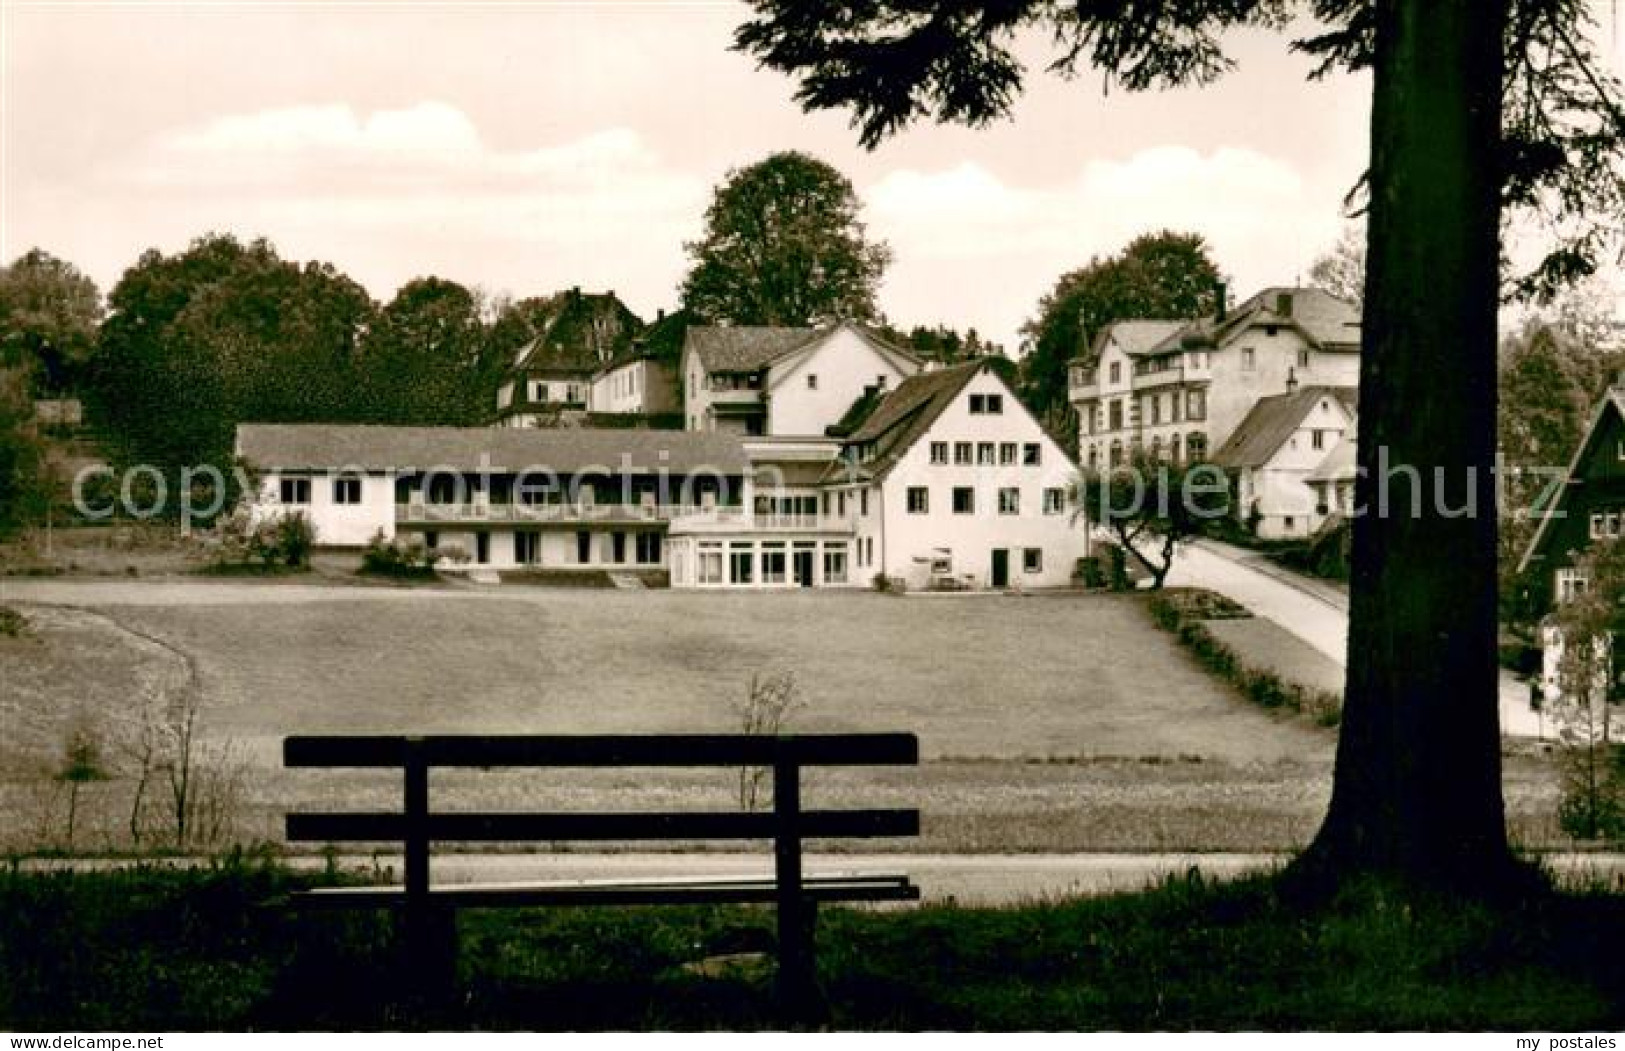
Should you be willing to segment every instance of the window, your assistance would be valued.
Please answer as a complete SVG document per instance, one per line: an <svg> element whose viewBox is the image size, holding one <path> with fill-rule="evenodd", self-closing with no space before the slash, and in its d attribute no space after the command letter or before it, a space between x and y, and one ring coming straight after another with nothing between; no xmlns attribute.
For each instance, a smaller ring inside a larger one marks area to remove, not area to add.
<svg viewBox="0 0 1625 1051"><path fill-rule="evenodd" d="M998 394L990 394L986 396L986 413L992 415L998 415L1002 414L1002 395Z"/></svg>
<svg viewBox="0 0 1625 1051"><path fill-rule="evenodd" d="M985 402L984 395L980 394L972 394L969 398L969 410L971 414L984 414L985 410Z"/></svg>
<svg viewBox="0 0 1625 1051"><path fill-rule="evenodd" d="M698 584L720 584L724 582L722 552L719 544L702 545L698 558Z"/></svg>
<svg viewBox="0 0 1625 1051"><path fill-rule="evenodd" d="M1186 418L1191 421L1197 421L1205 419L1205 390L1192 390L1187 392L1187 407Z"/></svg>
<svg viewBox="0 0 1625 1051"><path fill-rule="evenodd" d="M949 461L949 450L948 443L944 442L932 442L930 446L930 462L935 465L946 465Z"/></svg>
<svg viewBox="0 0 1625 1051"><path fill-rule="evenodd" d="M1057 487L1043 489L1043 513L1051 515L1063 513L1065 506L1065 490Z"/></svg>
<svg viewBox="0 0 1625 1051"><path fill-rule="evenodd" d="M281 478L279 489L280 501L285 504L308 504L310 500L310 480L303 478Z"/></svg>
<svg viewBox="0 0 1625 1051"><path fill-rule="evenodd" d="M782 584L786 582L786 570L787 558L783 541L777 542L764 542L762 553L762 583L767 584Z"/></svg>
<svg viewBox="0 0 1625 1051"><path fill-rule="evenodd" d="M1283 525L1285 530L1290 531L1295 528L1295 517L1290 515L1284 516Z"/></svg>
<svg viewBox="0 0 1625 1051"><path fill-rule="evenodd" d="M1002 414L1002 395L994 394L971 394L970 399L970 413L975 414L988 414L993 415Z"/></svg>
<svg viewBox="0 0 1625 1051"><path fill-rule="evenodd" d="M646 531L635 533L635 550L636 560L639 564L650 565L659 564L662 560L662 535L658 532Z"/></svg>
<svg viewBox="0 0 1625 1051"><path fill-rule="evenodd" d="M847 579L847 552L844 546L827 545L823 554L823 577L826 584L846 583Z"/></svg>
<svg viewBox="0 0 1625 1051"><path fill-rule="evenodd" d="M1002 466L1014 465L1017 461L1017 456L1018 448L1017 443L1009 442L999 444L999 461Z"/></svg>
<svg viewBox="0 0 1625 1051"><path fill-rule="evenodd" d="M611 536L611 561L617 564L625 563L627 559L626 544L627 533L621 531L614 531Z"/></svg>
<svg viewBox="0 0 1625 1051"><path fill-rule="evenodd" d="M753 582L754 552L750 544L730 544L729 556L730 582L734 584L749 584Z"/></svg>
<svg viewBox="0 0 1625 1051"><path fill-rule="evenodd" d="M1110 431L1120 430L1123 426L1123 408L1121 399L1114 399L1109 404L1108 410Z"/></svg>
<svg viewBox="0 0 1625 1051"><path fill-rule="evenodd" d="M1573 568L1561 568L1556 571L1557 602L1566 603L1585 593L1589 582L1584 570Z"/></svg>
<svg viewBox="0 0 1625 1051"><path fill-rule="evenodd" d="M929 514L929 491L927 487L909 487L907 491L907 511L911 514Z"/></svg>
<svg viewBox="0 0 1625 1051"><path fill-rule="evenodd" d="M884 373L876 376L876 381L875 385L877 390L884 391L888 385L888 377Z"/></svg>
<svg viewBox="0 0 1625 1051"><path fill-rule="evenodd" d="M1244 371L1251 371L1255 369L1256 361L1255 349L1251 347L1242 348L1241 357L1241 369Z"/></svg>
<svg viewBox="0 0 1625 1051"><path fill-rule="evenodd" d="M1151 408L1150 415L1152 424L1156 425L1161 423L1162 409L1162 395L1153 395L1150 399Z"/></svg>
<svg viewBox="0 0 1625 1051"><path fill-rule="evenodd" d="M822 493L822 514L825 518L830 517L831 509L831 500L829 492Z"/></svg>
<svg viewBox="0 0 1625 1051"><path fill-rule="evenodd" d="M1312 448L1316 450L1324 449L1325 445L1325 430L1316 429L1311 431Z"/></svg>
<svg viewBox="0 0 1625 1051"><path fill-rule="evenodd" d="M996 451L995 443L989 442L981 442L977 444L977 461L978 465L991 465L995 463Z"/></svg>
<svg viewBox="0 0 1625 1051"><path fill-rule="evenodd" d="M1115 361L1110 363L1109 368L1109 382L1113 384L1119 383L1121 378L1121 363Z"/></svg>
<svg viewBox="0 0 1625 1051"><path fill-rule="evenodd" d="M954 487L952 500L953 506L953 513L967 515L975 513L974 489L970 487Z"/></svg>
<svg viewBox="0 0 1625 1051"><path fill-rule="evenodd" d="M340 477L333 480L333 503L344 505L361 504L362 483L361 479L357 477Z"/></svg>
<svg viewBox="0 0 1625 1051"><path fill-rule="evenodd" d="M1300 348L1297 353L1297 367L1306 370L1310 367L1310 351L1306 348Z"/></svg>
<svg viewBox="0 0 1625 1051"><path fill-rule="evenodd" d="M1023 447L1023 464L1027 466L1038 466L1041 462L1041 447L1039 443L1025 443Z"/></svg>
<svg viewBox="0 0 1625 1051"><path fill-rule="evenodd" d="M860 516L867 517L869 513L869 489L864 489L859 491L860 508L859 512Z"/></svg>
<svg viewBox="0 0 1625 1051"><path fill-rule="evenodd" d="M806 377L806 388L809 390L818 390L818 375L809 372Z"/></svg>
<svg viewBox="0 0 1625 1051"><path fill-rule="evenodd" d="M1023 569L1025 573L1032 574L1043 573L1043 552L1041 548L1024 548L1023 553Z"/></svg>
<svg viewBox="0 0 1625 1051"><path fill-rule="evenodd" d="M1192 462L1197 462L1205 459L1207 453L1206 446L1206 438L1204 434L1197 432L1189 435L1186 441L1187 451L1187 458Z"/></svg>
<svg viewBox="0 0 1625 1051"><path fill-rule="evenodd" d="M1020 488L1007 487L998 489L998 513L1002 515L1016 515L1020 513Z"/></svg>
<svg viewBox="0 0 1625 1051"><path fill-rule="evenodd" d="M1591 513L1589 534L1592 539L1617 538L1621 536L1621 522L1622 516L1619 510L1610 511L1595 511Z"/></svg>
<svg viewBox="0 0 1625 1051"><path fill-rule="evenodd" d="M424 532L424 545L428 550L433 550L438 547L439 537L438 531L431 531Z"/></svg>
<svg viewBox="0 0 1625 1051"><path fill-rule="evenodd" d="M969 465L973 463L973 445L969 442L956 442L954 448L955 463L958 465Z"/></svg>
<svg viewBox="0 0 1625 1051"><path fill-rule="evenodd" d="M514 535L515 561L522 565L533 565L540 561L540 533L533 530L519 530Z"/></svg>
<svg viewBox="0 0 1625 1051"><path fill-rule="evenodd" d="M845 491L842 491L837 494L837 516L844 518L846 514L847 495Z"/></svg>
<svg viewBox="0 0 1625 1051"><path fill-rule="evenodd" d="M1169 459L1177 463L1180 459L1181 443L1179 434L1173 434L1169 440Z"/></svg>
<svg viewBox="0 0 1625 1051"><path fill-rule="evenodd" d="M587 564L591 562L591 535L589 531L582 530L576 533L576 547L577 563L582 564Z"/></svg>

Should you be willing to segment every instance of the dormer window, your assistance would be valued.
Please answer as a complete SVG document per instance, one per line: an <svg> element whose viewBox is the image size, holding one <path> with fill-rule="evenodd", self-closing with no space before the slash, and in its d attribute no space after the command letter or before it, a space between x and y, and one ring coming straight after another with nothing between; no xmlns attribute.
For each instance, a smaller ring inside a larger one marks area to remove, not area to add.
<svg viewBox="0 0 1625 1051"><path fill-rule="evenodd" d="M1120 382L1121 376L1121 363L1114 361L1109 365L1109 381L1114 384Z"/></svg>

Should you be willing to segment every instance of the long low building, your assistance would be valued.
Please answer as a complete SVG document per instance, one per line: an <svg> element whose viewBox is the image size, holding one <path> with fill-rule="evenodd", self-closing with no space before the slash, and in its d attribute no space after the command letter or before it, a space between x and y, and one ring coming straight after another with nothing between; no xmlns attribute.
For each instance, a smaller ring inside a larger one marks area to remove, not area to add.
<svg viewBox="0 0 1625 1051"><path fill-rule="evenodd" d="M1066 586L1088 544L1086 528L1073 520L1067 494L1077 466L1041 429L991 366L975 363L920 373L889 392L876 387L857 400L837 434L815 438L746 437L721 431L471 428L241 424L236 455L259 478L251 512L262 519L299 512L309 517L321 547L360 547L376 536L417 542L448 555L450 568L669 570L672 586L701 588L862 587L881 577L912 587L994 588Z"/></svg>

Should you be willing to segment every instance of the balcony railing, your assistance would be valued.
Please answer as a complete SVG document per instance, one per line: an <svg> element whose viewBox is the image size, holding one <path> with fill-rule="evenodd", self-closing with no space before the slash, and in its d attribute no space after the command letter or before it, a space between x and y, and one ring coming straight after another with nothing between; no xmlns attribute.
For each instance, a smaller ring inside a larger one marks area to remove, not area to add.
<svg viewBox="0 0 1625 1051"><path fill-rule="evenodd" d="M850 531L850 524L838 519L824 519L816 513L751 513L738 506L653 504L568 503L542 504L470 502L460 503L407 502L397 504L396 521L419 523L510 523L589 522L660 523L682 522L686 525L713 525L764 530L815 530L829 528Z"/></svg>

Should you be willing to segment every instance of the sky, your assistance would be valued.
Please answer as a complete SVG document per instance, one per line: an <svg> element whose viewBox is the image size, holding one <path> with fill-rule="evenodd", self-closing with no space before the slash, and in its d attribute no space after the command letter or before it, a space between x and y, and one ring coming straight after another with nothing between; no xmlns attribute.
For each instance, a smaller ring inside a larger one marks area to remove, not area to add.
<svg viewBox="0 0 1625 1051"><path fill-rule="evenodd" d="M1029 82L1010 119L981 130L919 125L866 153L841 113L804 114L793 101L794 82L729 49L732 31L750 12L740 3L411 3L150 4L0 0L0 259L39 246L78 265L106 292L146 248L175 252L208 230L269 238L285 258L331 261L384 301L406 280L431 274L522 298L570 287L614 291L646 320L672 306L713 187L730 172L784 148L812 152L847 174L859 192L868 233L894 251L878 301L892 323L968 326L1016 351L1019 327L1060 274L1120 249L1137 234L1167 228L1202 233L1237 296L1300 280L1343 229L1342 200L1365 167L1369 81L1350 75L1309 83L1310 64L1277 35L1242 33L1228 41L1240 68L1212 88L1137 95L1106 89L1098 75L1069 81L1045 72L1046 40L1022 40Z"/></svg>

